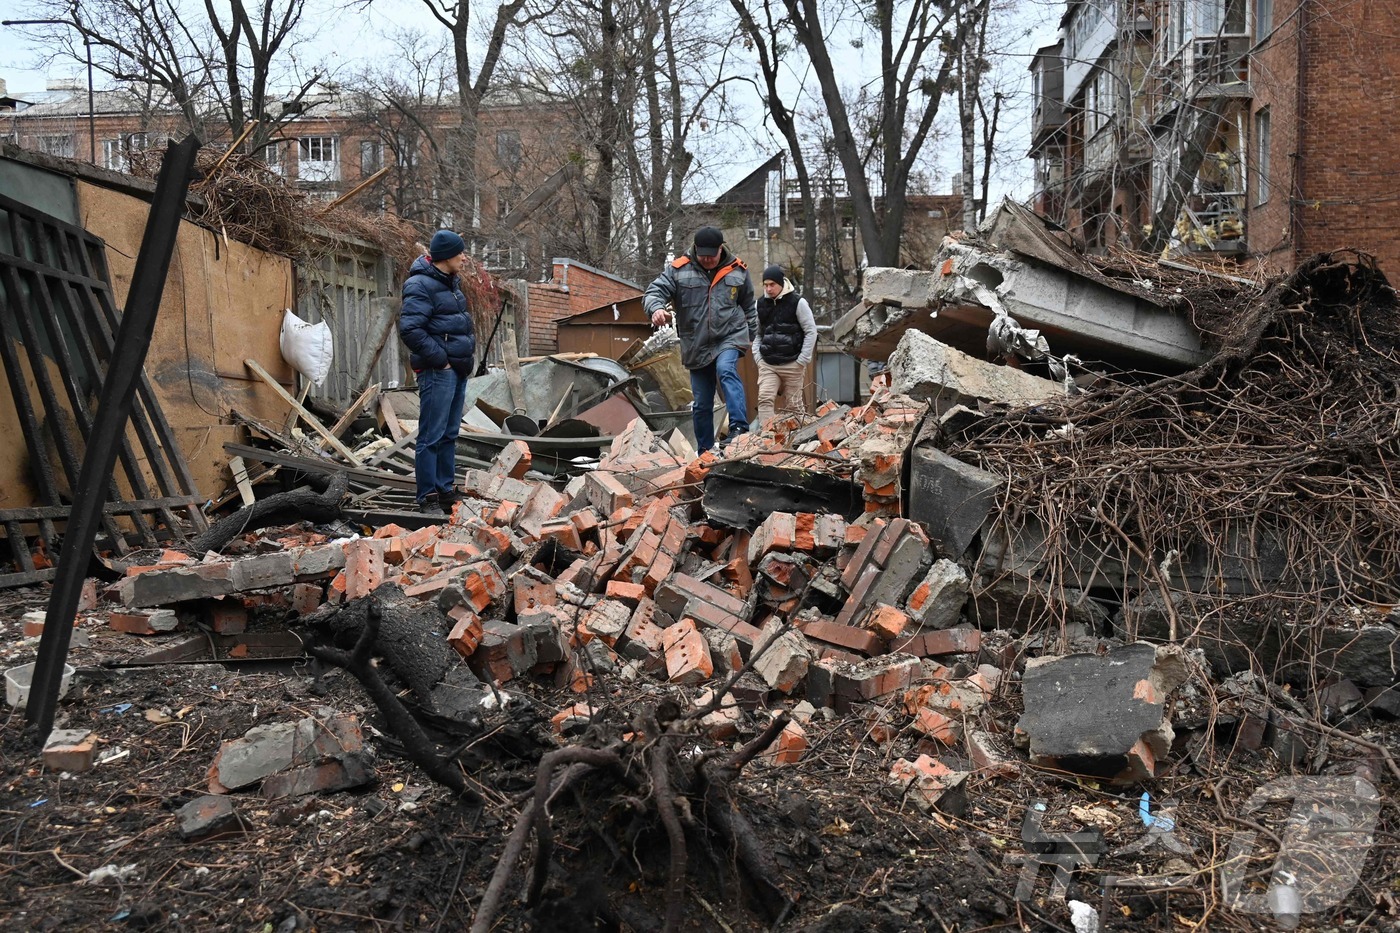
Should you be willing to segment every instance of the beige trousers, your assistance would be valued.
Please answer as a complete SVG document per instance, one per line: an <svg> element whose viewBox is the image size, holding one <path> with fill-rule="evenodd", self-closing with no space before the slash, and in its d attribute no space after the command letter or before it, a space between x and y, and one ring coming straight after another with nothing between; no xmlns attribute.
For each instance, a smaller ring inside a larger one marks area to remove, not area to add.
<svg viewBox="0 0 1400 933"><path fill-rule="evenodd" d="M757 422L755 430L770 423L774 416L776 402L778 411L806 412L804 390L808 366L797 362L779 365L771 365L764 362L758 362Z"/></svg>

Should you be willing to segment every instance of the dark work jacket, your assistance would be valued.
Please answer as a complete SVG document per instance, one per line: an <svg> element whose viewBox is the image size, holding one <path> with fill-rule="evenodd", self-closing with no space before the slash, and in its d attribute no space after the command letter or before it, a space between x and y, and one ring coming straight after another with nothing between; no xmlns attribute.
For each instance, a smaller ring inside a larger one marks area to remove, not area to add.
<svg viewBox="0 0 1400 933"><path fill-rule="evenodd" d="M420 256L412 265L403 286L403 299L399 322L400 337L410 351L410 365L414 370L440 369L449 364L460 375L469 376L473 369L476 341L473 321L457 277L443 272L433 265L427 256Z"/></svg>
<svg viewBox="0 0 1400 933"><path fill-rule="evenodd" d="M759 351L763 361L771 365L781 365L794 362L799 358L805 337L797 315L797 307L801 297L790 286L776 299L771 299L765 294L757 299L757 312L759 323Z"/></svg>

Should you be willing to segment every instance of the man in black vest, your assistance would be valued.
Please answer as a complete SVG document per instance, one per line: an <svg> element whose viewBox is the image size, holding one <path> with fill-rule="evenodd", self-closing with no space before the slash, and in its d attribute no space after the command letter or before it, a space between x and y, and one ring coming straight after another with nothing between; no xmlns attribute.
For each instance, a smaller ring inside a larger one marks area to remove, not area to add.
<svg viewBox="0 0 1400 933"><path fill-rule="evenodd" d="M818 338L814 316L806 300L798 295L781 266L774 264L764 269L762 286L763 294L757 301L759 335L752 348L758 371L757 423L760 427L768 424L774 416L776 401L780 411L806 412L804 391L807 371Z"/></svg>

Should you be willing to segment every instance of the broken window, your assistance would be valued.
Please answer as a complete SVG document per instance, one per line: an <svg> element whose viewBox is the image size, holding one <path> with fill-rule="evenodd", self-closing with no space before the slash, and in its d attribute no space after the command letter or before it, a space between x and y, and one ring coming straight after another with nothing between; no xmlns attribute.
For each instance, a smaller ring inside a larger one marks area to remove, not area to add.
<svg viewBox="0 0 1400 933"><path fill-rule="evenodd" d="M1269 177L1270 169L1271 131L1271 120L1269 107L1263 107L1255 115L1254 124L1256 156L1256 189L1255 204L1261 204L1267 201L1270 195Z"/></svg>
<svg viewBox="0 0 1400 933"><path fill-rule="evenodd" d="M340 176L337 157L338 139L333 136L307 136L298 139L298 180L305 182L321 182L338 181Z"/></svg>
<svg viewBox="0 0 1400 933"><path fill-rule="evenodd" d="M522 148L519 132L515 130L504 130L498 132L496 138L497 161L499 166L507 172L512 174L519 169L522 159Z"/></svg>

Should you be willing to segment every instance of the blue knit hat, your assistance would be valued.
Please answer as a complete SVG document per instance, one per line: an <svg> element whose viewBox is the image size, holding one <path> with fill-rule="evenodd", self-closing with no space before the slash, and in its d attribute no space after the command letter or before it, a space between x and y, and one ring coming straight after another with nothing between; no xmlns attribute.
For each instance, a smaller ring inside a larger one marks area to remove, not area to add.
<svg viewBox="0 0 1400 933"><path fill-rule="evenodd" d="M466 251L466 246L462 237L450 230L439 230L432 238L429 250L429 256L432 261L437 262L450 259Z"/></svg>

